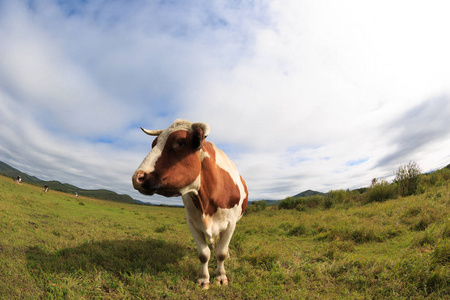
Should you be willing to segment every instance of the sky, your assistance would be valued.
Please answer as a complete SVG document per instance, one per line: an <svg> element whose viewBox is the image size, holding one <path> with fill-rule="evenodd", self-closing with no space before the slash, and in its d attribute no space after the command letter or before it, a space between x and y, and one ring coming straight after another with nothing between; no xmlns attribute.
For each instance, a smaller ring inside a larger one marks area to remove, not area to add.
<svg viewBox="0 0 450 300"><path fill-rule="evenodd" d="M448 38L450 1L298 1L184 1L94 0L90 1L0 0L0 160L24 172L45 180L57 180L88 189L105 188L140 200L157 204L181 204L181 198L141 195L132 188L131 176L150 150L153 139L140 131L140 126L149 129L165 129L179 118L210 124L211 130L208 139L228 154L247 182L250 200L283 199L308 189L324 192L336 189L353 189L370 185L372 178L392 180L395 170L411 161L416 161L424 173L450 164L450 42Z"/></svg>

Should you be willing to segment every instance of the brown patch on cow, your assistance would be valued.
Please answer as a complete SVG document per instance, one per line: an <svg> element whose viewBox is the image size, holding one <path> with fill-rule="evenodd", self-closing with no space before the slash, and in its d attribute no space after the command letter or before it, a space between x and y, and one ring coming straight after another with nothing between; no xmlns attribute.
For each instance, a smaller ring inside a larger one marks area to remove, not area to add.
<svg viewBox="0 0 450 300"><path fill-rule="evenodd" d="M246 183L242 177L241 175L240 177L241 181L243 186L244 186L244 190L246 195L244 199L243 198L242 209L241 215L243 215L246 209L248 202L248 191Z"/></svg>
<svg viewBox="0 0 450 300"><path fill-rule="evenodd" d="M224 261L227 257L227 255L225 254L219 254L221 255L217 255L217 260L220 261Z"/></svg>
<svg viewBox="0 0 450 300"><path fill-rule="evenodd" d="M179 190L194 182L200 173L201 169L201 165L200 154L195 147L193 134L183 130L172 132L168 137L160 158L159 158L155 164L155 170L152 174L160 184L160 188L155 192L164 196L179 196Z"/></svg>
<svg viewBox="0 0 450 300"><path fill-rule="evenodd" d="M239 204L240 198L240 194L239 187L234 182L229 173L221 168L216 163L216 154L213 145L207 141L202 149L209 154L209 157L205 157L202 164L201 188L200 188L198 200L204 214L212 216L217 210L217 208L229 209Z"/></svg>

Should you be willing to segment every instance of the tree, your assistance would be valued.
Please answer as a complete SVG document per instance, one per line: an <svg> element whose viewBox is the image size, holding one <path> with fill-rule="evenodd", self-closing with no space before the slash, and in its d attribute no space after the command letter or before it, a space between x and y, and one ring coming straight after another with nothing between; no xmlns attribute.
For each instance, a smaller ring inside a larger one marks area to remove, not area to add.
<svg viewBox="0 0 450 300"><path fill-rule="evenodd" d="M398 187L399 194L403 196L408 196L416 193L419 182L419 177L421 174L421 170L417 163L411 160L408 165L404 166L400 166L398 170L395 172L395 176L394 183L396 183Z"/></svg>

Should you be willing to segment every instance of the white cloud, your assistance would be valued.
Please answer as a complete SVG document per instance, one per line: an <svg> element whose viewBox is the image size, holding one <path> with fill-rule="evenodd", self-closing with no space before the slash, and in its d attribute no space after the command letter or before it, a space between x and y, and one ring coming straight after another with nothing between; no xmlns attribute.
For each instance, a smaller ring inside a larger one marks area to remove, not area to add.
<svg viewBox="0 0 450 300"><path fill-rule="evenodd" d="M310 188L326 192L333 188L353 188L369 184L372 178L388 176L401 164L413 159L426 170L448 165L448 136L440 129L448 124L448 108L445 104L450 94L450 44L446 40L446 30L450 25L447 2L381 1L371 4L359 1L322 1L316 2L278 1L232 4L228 2L155 4L143 1L111 2L107 5L102 1L59 3L50 0L24 3L16 1L2 2L0 6L0 101L1 107L0 159L28 169L31 173L80 185L113 189L143 199L132 191L129 177L150 149L151 140L139 132L138 126L164 128L180 117L210 123L211 129L210 140L223 148L235 162L247 181L252 198L282 198ZM426 109L418 118L408 118L408 112Z"/></svg>

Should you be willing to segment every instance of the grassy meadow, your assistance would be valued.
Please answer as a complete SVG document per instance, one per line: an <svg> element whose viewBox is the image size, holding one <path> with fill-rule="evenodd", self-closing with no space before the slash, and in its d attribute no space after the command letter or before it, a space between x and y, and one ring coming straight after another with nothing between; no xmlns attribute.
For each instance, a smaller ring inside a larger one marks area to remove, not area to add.
<svg viewBox="0 0 450 300"><path fill-rule="evenodd" d="M195 245L187 227L184 208L143 206L84 198L52 191L45 193L42 188L25 184L20 185L8 178L0 176L0 293L0 299L277 299L380 299L384 298L407 299L416 298L445 299L450 297L450 181L426 188L421 194L369 203L345 201L331 205L298 209L281 209L270 207L260 211L251 211L240 220L231 243L230 258L225 262L230 284L225 287L211 285L210 290L202 290L195 285L200 266ZM210 272L213 278L216 261L212 258Z"/></svg>

